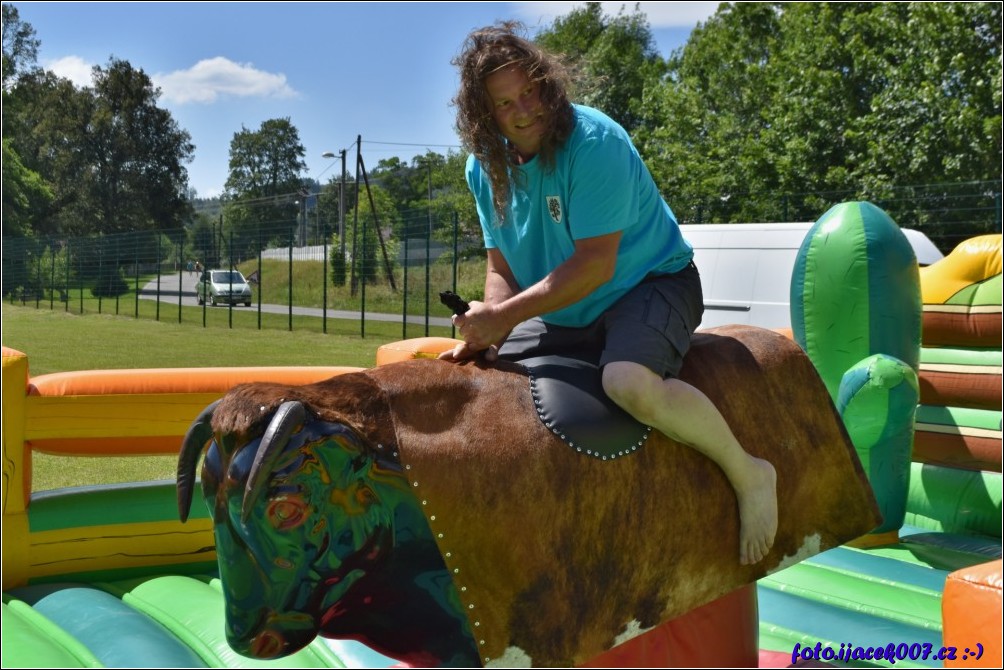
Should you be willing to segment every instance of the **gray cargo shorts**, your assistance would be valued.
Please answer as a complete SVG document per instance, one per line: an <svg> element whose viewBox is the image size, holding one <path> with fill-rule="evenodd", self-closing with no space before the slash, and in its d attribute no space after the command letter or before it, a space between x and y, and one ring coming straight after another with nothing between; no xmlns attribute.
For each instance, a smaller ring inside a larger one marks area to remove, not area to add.
<svg viewBox="0 0 1004 670"><path fill-rule="evenodd" d="M664 378L678 376L684 357L689 349L691 337L701 320L704 308L700 276L693 262L677 273L649 276L626 294L590 325L580 328L551 325L537 317L517 325L500 348L499 355L502 359L516 361L539 356L562 355L594 363L601 367L611 362L628 361L643 365Z"/></svg>

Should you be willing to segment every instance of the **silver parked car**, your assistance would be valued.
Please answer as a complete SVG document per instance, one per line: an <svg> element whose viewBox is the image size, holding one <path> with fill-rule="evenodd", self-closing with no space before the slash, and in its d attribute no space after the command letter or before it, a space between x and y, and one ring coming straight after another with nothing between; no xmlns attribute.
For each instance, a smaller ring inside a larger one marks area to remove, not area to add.
<svg viewBox="0 0 1004 670"><path fill-rule="evenodd" d="M246 306L251 306L252 291L250 286L241 272L225 270L207 270L202 273L196 288L198 304L203 304L207 301L214 306L220 303L238 304L242 303Z"/></svg>

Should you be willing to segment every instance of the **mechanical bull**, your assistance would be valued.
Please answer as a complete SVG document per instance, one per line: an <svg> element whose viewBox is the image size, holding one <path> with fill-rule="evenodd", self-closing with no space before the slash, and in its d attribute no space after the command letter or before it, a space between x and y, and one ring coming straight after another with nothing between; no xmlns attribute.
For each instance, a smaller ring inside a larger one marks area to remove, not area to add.
<svg viewBox="0 0 1004 670"><path fill-rule="evenodd" d="M178 493L182 519L191 507L197 459L210 441L202 470L202 492L213 513L230 645L240 653L266 659L292 653L317 636L358 639L383 653L414 665L578 665L641 632L788 565L868 532L880 522L874 499L840 419L812 363L793 342L768 330L735 326L698 332L680 375L713 399L748 452L773 462L778 474L779 529L770 555L754 567L738 564L739 519L736 498L722 472L702 455L653 431L642 447L609 461L589 457L572 448L538 418L526 371L519 365L454 364L426 359L388 365L298 388L265 383L239 386L195 420L179 456Z"/></svg>

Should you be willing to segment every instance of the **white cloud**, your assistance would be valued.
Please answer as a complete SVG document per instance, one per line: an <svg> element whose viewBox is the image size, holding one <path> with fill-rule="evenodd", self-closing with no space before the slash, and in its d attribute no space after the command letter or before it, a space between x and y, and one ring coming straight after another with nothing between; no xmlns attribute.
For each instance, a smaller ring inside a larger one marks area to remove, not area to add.
<svg viewBox="0 0 1004 670"><path fill-rule="evenodd" d="M67 56L50 62L43 67L60 77L68 79L77 87L87 87L92 85L92 65L88 63L78 56Z"/></svg>
<svg viewBox="0 0 1004 670"><path fill-rule="evenodd" d="M676 27L694 27L714 14L719 4L718 2L680 2L642 2L638 3L642 12L646 14L650 25L653 29ZM569 12L575 7L586 3L565 1L563 2L516 2L512 3L516 11L530 28L540 27ZM600 2L605 14L614 16L623 8L627 11L632 11L636 3L627 0L618 2Z"/></svg>
<svg viewBox="0 0 1004 670"><path fill-rule="evenodd" d="M195 103L213 103L221 96L286 98L297 96L296 91L288 85L285 74L274 74L257 69L251 64L236 63L220 56L200 61L188 69L153 76L152 80L162 91L164 101L178 104Z"/></svg>
<svg viewBox="0 0 1004 670"><path fill-rule="evenodd" d="M287 98L296 96L297 92L288 85L285 75L271 73L256 69L253 65L236 63L224 57L216 57L200 61L188 69L150 76L154 84L161 89L163 101L177 104L196 103L212 103L222 96ZM45 67L58 76L68 79L78 87L92 86L92 65L79 56L66 56L47 63Z"/></svg>

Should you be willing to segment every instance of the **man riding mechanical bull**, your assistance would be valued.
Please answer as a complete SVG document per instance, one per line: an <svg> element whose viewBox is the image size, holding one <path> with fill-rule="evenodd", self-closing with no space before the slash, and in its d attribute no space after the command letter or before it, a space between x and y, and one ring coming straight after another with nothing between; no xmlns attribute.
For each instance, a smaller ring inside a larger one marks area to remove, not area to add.
<svg viewBox="0 0 1004 670"><path fill-rule="evenodd" d="M236 388L193 423L179 459L179 502L183 518L190 508L198 457L211 441L202 470L202 491L212 511L227 610L227 636L236 651L263 658L286 655L318 635L360 639L387 655L418 665L538 664L569 665L584 662L637 630L649 628L813 553L857 537L877 524L874 501L829 395L802 350L781 335L754 328L732 327L694 333L703 312L701 285L691 248L624 129L597 110L569 103L560 61L520 36L516 24L505 23L472 32L455 62L460 69L457 126L468 149L467 180L476 200L488 255L484 297L453 318L464 341L435 360L419 360L380 367L301 387L257 383Z"/></svg>

